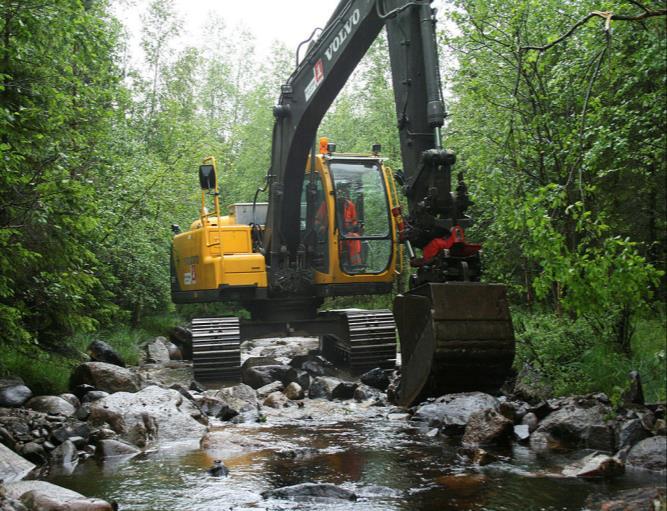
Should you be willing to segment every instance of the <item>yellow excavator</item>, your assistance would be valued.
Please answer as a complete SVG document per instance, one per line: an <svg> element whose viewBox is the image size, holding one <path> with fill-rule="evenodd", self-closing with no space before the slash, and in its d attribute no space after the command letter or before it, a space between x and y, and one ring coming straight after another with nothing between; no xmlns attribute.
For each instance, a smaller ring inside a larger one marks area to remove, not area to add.
<svg viewBox="0 0 667 511"><path fill-rule="evenodd" d="M461 173L454 191L451 182L455 154L442 148L441 129L445 120L435 35L435 12L427 0L342 0L317 39L310 38L299 45L310 44L307 52L283 87L274 112L271 163L264 186L259 188L252 203L233 204L226 216L221 213L215 160L208 157L198 169L202 198L200 216L185 233L175 229L172 250L172 300L176 303L236 301L250 312L250 318L225 317L192 319L194 376L201 381L239 378L241 342L245 339L299 335L319 336L322 355L336 363L347 365L355 372L396 366L397 329L401 352L400 379L394 401L406 406L426 397L460 391L496 391L510 374L514 353L514 337L505 286L480 282L480 245L466 242L464 230L472 222L465 212L471 203ZM394 173L385 165L377 145L367 154L340 153L326 138L315 140L320 121L357 64L384 27L387 33L403 169ZM351 310L319 311L326 297L393 293L395 278L401 273L404 249L412 266L409 291L395 296L393 310ZM399 204L399 189L407 199L408 211L404 213ZM268 189L268 203L257 202L258 195Z"/></svg>

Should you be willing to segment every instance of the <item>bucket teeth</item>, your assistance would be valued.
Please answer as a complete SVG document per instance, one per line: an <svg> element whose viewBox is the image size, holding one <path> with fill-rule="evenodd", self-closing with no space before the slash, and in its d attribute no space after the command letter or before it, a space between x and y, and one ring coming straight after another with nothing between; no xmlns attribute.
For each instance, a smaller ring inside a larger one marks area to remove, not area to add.
<svg viewBox="0 0 667 511"><path fill-rule="evenodd" d="M209 381L237 380L240 376L240 323L237 317L221 317L219 318L196 318L192 320L193 366L195 379L202 382Z"/></svg>

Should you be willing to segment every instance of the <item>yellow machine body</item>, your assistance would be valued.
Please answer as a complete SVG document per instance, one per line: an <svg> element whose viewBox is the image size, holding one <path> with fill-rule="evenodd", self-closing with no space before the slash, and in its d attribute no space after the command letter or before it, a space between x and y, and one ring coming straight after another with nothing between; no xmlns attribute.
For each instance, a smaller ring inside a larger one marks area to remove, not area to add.
<svg viewBox="0 0 667 511"><path fill-rule="evenodd" d="M319 154L315 157L314 176L309 161L305 173L304 184L317 181L321 200L325 202L326 217L321 232L326 233L326 239L320 240L324 251L323 258L329 264L314 269L313 282L316 296L329 296L344 294L359 294L389 291L401 264L400 245L397 239L397 227L391 212L398 203L396 189L390 169L382 164L380 159L367 155L340 154L336 155ZM254 210L252 204L235 204L230 207L228 215L220 215L216 182L215 190L210 194L203 190L200 216L186 232L176 234L173 239L172 262L172 297L175 303L209 302L235 298L246 300L266 299L269 280L264 256L253 247L253 228L259 236L264 225L252 226L246 214L244 219L237 218L243 211ZM376 241L383 243L383 254L387 257L386 265L380 264L375 268L346 269L340 261L347 243L372 244L375 240L359 242L342 234L336 219L336 183L332 174L332 162L363 162L374 168L375 181L382 184L374 192L384 201L387 224L386 239ZM345 292L346 285L378 285L366 291ZM213 196L213 211L209 213L206 206L208 194ZM204 163L215 167L214 158L207 158ZM257 209L265 211L266 204L256 204Z"/></svg>

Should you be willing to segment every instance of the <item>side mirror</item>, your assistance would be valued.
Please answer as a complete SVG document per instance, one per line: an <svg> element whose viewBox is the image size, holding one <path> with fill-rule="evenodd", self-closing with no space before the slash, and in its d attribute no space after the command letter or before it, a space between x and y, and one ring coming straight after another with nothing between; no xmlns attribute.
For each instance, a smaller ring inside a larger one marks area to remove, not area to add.
<svg viewBox="0 0 667 511"><path fill-rule="evenodd" d="M216 178L215 169L213 165L201 165L199 168L199 176L200 186L202 190L215 190L216 186Z"/></svg>

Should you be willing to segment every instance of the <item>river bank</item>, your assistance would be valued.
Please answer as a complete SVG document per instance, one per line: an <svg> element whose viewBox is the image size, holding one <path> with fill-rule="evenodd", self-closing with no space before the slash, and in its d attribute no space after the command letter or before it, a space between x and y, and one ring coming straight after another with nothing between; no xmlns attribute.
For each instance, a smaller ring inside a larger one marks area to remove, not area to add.
<svg viewBox="0 0 667 511"><path fill-rule="evenodd" d="M252 341L243 345L243 384L205 388L192 381L190 362L180 360L187 352L187 331L179 330L171 341L159 338L145 347L142 365L123 369L106 349L91 349L93 357L106 361L82 363L71 375L72 394L32 398L19 381L1 383L0 434L5 498L2 509L62 509L52 500L58 486L77 492L60 496L77 509L291 509L311 509L316 498L318 508L348 509L352 498L357 509L602 509L610 501L664 501L665 447L665 407L631 402L616 410L602 394L528 402L510 394L496 397L478 393L445 395L406 410L392 406L386 395L392 391L392 375L376 370L359 380L337 370L315 354L317 342L309 338ZM229 475L217 478L206 472L219 459L229 468ZM7 396L15 398L8 408Z"/></svg>

